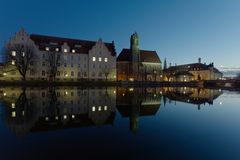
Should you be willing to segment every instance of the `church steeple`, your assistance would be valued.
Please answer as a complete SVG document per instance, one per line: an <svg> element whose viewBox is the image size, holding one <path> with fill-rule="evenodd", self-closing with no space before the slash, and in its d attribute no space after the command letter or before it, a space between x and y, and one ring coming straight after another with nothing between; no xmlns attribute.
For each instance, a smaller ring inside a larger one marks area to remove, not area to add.
<svg viewBox="0 0 240 160"><path fill-rule="evenodd" d="M132 61L137 62L139 61L139 56L140 52L139 45L139 38L137 33L135 32L132 36L131 34L130 44L131 42L130 47L132 54Z"/></svg>

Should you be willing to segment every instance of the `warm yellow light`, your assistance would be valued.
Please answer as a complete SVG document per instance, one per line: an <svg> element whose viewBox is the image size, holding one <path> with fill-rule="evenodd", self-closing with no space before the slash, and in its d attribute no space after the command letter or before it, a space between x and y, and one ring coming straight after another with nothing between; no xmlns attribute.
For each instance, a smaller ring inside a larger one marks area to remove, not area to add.
<svg viewBox="0 0 240 160"><path fill-rule="evenodd" d="M92 109L93 113L96 109L95 106L93 106Z"/></svg>
<svg viewBox="0 0 240 160"><path fill-rule="evenodd" d="M6 96L7 95L4 91L3 95Z"/></svg>
<svg viewBox="0 0 240 160"><path fill-rule="evenodd" d="M11 116L14 118L15 116L16 118L16 113L17 112L13 111Z"/></svg>
<svg viewBox="0 0 240 160"><path fill-rule="evenodd" d="M115 94L116 92L114 89L113 93Z"/></svg>
<svg viewBox="0 0 240 160"><path fill-rule="evenodd" d="M134 78L131 78L128 80L133 81L134 81Z"/></svg>
<svg viewBox="0 0 240 160"><path fill-rule="evenodd" d="M122 95L123 96L125 96L124 92Z"/></svg>
<svg viewBox="0 0 240 160"><path fill-rule="evenodd" d="M129 88L129 91L134 91L134 88Z"/></svg>
<svg viewBox="0 0 240 160"><path fill-rule="evenodd" d="M98 111L101 111L101 106L99 106L98 109Z"/></svg>
<svg viewBox="0 0 240 160"><path fill-rule="evenodd" d="M4 72L3 75L6 76L8 74Z"/></svg>
<svg viewBox="0 0 240 160"><path fill-rule="evenodd" d="M11 106L14 110L15 107L15 103L11 103Z"/></svg>
<svg viewBox="0 0 240 160"><path fill-rule="evenodd" d="M73 48L72 53L75 53L75 50Z"/></svg>
<svg viewBox="0 0 240 160"><path fill-rule="evenodd" d="M15 61L13 59L11 63L13 65L15 65Z"/></svg>
<svg viewBox="0 0 240 160"><path fill-rule="evenodd" d="M104 106L104 110L106 111L107 110L107 106Z"/></svg>
<svg viewBox="0 0 240 160"><path fill-rule="evenodd" d="M112 76L115 78L116 78L116 75Z"/></svg>

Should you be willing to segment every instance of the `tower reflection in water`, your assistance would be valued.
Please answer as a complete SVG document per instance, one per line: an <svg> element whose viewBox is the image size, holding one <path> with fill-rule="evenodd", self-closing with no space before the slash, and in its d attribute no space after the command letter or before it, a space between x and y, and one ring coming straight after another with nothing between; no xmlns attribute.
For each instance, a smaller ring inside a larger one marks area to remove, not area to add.
<svg viewBox="0 0 240 160"><path fill-rule="evenodd" d="M122 117L129 117L129 125L130 129L133 133L137 132L139 124L139 118L143 116L154 116L160 108L162 99L164 105L172 102L176 103L177 101L194 104L200 109L202 105L209 104L213 104L213 100L223 93L221 90L215 90L199 88L189 88L185 87L175 88L170 87L162 88L127 88L115 87L93 88L64 87L46 88L26 88L6 87L0 89L0 101L5 104L6 122L10 129L18 136L23 136L30 132L44 131L78 127L113 125L114 123L116 108Z"/></svg>

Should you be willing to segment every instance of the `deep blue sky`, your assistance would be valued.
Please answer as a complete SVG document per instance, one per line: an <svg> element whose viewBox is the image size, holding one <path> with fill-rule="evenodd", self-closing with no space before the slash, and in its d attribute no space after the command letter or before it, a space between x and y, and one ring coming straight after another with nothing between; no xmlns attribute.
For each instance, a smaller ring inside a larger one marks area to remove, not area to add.
<svg viewBox="0 0 240 160"><path fill-rule="evenodd" d="M129 48L129 38L132 33L137 31L140 37L140 45L141 49L156 50L162 60L166 57L169 62L180 64L187 63L196 62L198 57L202 57L203 61L208 63L214 61L216 66L224 65L230 67L236 67L240 66L239 60L240 58L240 0L90 0L62 1L58 0L54 1L46 0L37 1L31 0L25 0L19 1L15 0L0 0L0 43L1 47L22 25L26 29L28 33L33 33L82 39L95 40L101 37L105 41L115 41L118 54L122 48Z"/></svg>

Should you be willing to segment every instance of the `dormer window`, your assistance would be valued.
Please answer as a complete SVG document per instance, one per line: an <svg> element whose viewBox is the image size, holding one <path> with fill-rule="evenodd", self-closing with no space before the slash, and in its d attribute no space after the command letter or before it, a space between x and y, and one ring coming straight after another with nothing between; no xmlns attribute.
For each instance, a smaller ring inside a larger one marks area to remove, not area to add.
<svg viewBox="0 0 240 160"><path fill-rule="evenodd" d="M49 51L49 47L46 47L45 50L48 51Z"/></svg>
<svg viewBox="0 0 240 160"><path fill-rule="evenodd" d="M64 53L67 53L67 49L64 49Z"/></svg>
<svg viewBox="0 0 240 160"><path fill-rule="evenodd" d="M74 48L72 51L72 53L75 53L76 52Z"/></svg>

